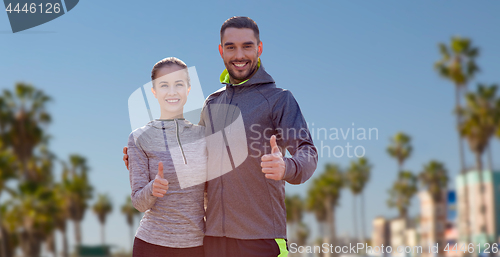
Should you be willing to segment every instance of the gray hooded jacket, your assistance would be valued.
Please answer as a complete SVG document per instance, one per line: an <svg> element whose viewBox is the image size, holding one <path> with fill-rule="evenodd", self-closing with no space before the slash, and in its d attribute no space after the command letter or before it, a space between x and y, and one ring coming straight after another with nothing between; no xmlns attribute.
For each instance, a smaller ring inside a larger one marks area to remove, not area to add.
<svg viewBox="0 0 500 257"><path fill-rule="evenodd" d="M275 82L261 64L256 73L246 82L236 85L229 84L227 70L221 76L221 81L225 86L207 98L201 113L200 124L206 127L209 166L208 171L207 194L208 198L206 232L206 236L227 237L242 239L267 239L286 238L285 181L291 184L302 184L311 177L316 168L318 159L317 152L298 104L290 91L276 87ZM261 156L271 153L270 140L271 135L276 135L278 145L285 157L285 148L291 154L291 158L284 158L286 166L284 179L280 181L266 179L261 170ZM220 140L209 139L211 137L219 138Z"/></svg>

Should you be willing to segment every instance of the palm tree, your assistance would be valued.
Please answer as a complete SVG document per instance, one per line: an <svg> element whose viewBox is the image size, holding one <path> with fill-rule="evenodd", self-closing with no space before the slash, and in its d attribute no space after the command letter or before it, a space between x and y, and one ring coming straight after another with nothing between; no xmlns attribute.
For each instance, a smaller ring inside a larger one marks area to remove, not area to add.
<svg viewBox="0 0 500 257"><path fill-rule="evenodd" d="M497 129L497 127L500 121L500 98L496 97L497 86L495 85L487 86L479 83L477 93L468 93L466 96L466 106L457 110L464 119L459 128L460 134L466 138L469 144L471 151L475 153L476 165L479 175L479 181L481 197L482 202L480 207L483 218L483 223L481 227L481 232L486 234L486 225L485 200L483 178L483 170L482 155L489 144Z"/></svg>
<svg viewBox="0 0 500 257"><path fill-rule="evenodd" d="M317 217L319 216L321 221L323 218L323 214L326 221L329 232L329 239L330 243L334 243L336 240L335 225L335 208L338 204L338 199L339 199L341 190L344 184L344 176L339 166L332 164L326 164L324 172L320 176L313 180L311 187L308 192L307 209L314 211Z"/></svg>
<svg viewBox="0 0 500 257"><path fill-rule="evenodd" d="M430 194L434 202L441 202L446 199L442 199L443 194L446 190L449 178L448 179L447 170L443 163L439 162L435 160L431 160L428 164L424 165L423 172L422 170L418 177L424 189L426 189Z"/></svg>
<svg viewBox="0 0 500 257"><path fill-rule="evenodd" d="M398 178L393 185L389 192L390 197L387 203L390 208L397 208L399 212L399 217L407 219L408 209L411 203L411 199L417 191L417 178L412 172L408 171L401 171L398 176Z"/></svg>
<svg viewBox="0 0 500 257"><path fill-rule="evenodd" d="M15 178L15 166L16 162L15 157L11 152L3 147L2 141L0 141L0 199L4 190L6 190L12 194L13 190L7 187L6 184L8 180ZM7 251L8 241L7 243L8 237L7 232L2 223L0 222L0 253L4 256L8 255ZM0 221L1 221L4 213L0 211Z"/></svg>
<svg viewBox="0 0 500 257"><path fill-rule="evenodd" d="M321 238L325 239L325 233L324 229L326 221L326 209L323 203L323 195L319 188L315 188L315 186L318 182L317 183L318 177L312 181L313 185L309 188L305 204L306 210L310 212L313 212L319 225L319 231Z"/></svg>
<svg viewBox="0 0 500 257"><path fill-rule="evenodd" d="M104 246L105 242L105 232L104 227L106 220L106 216L110 213L112 212L112 205L110 200L108 196L104 194L98 194L98 198L96 203L94 204L93 209L94 213L98 216L99 221L101 224L101 233L102 243Z"/></svg>
<svg viewBox="0 0 500 257"><path fill-rule="evenodd" d="M292 239L295 239L295 236L297 236L298 230L298 226L302 220L303 213L304 209L304 203L302 199L297 195L293 195L295 196L285 196L285 203L287 218L287 223L289 223L293 235Z"/></svg>
<svg viewBox="0 0 500 257"><path fill-rule="evenodd" d="M64 162L62 163L63 167L63 184L68 193L69 200L68 203L69 218L73 221L75 230L75 239L77 246L81 246L81 233L80 222L83 220L85 212L88 206L88 200L92 198L92 193L93 189L89 182L87 174L88 170L85 158L79 155L74 154L69 157L70 161L70 165L68 165Z"/></svg>
<svg viewBox="0 0 500 257"><path fill-rule="evenodd" d="M418 176L420 181L423 188L428 191L431 197L435 211L433 212L431 217L433 224L439 224L438 216L440 212L436 210L438 206L442 207L446 200L444 195L447 191L448 178L447 171L443 163L433 160L432 159L429 163L424 165L423 169ZM435 243L442 244L444 241L444 231L437 230L438 226L433 226L434 229L430 232L432 236L436 241L432 242Z"/></svg>
<svg viewBox="0 0 500 257"><path fill-rule="evenodd" d="M51 99L40 90L34 88L33 86L21 83L16 84L14 92L8 90L4 90L2 104L9 110L1 114L7 122L2 129L4 131L2 140L12 147L22 169L23 175L26 180L35 182L44 178L35 174L33 170L28 169L27 163L33 155L33 151L37 145L43 143L46 138L44 127L50 123L51 118L46 109L46 105Z"/></svg>
<svg viewBox="0 0 500 257"><path fill-rule="evenodd" d="M365 239L365 218L363 190L370 177L370 171L372 167L367 158L361 157L363 158L359 158L357 162L352 161L346 173L346 182L352 193L355 200L357 195L361 195L362 204L361 202L362 210L361 208L362 222L361 226L362 230L362 243ZM353 201L353 212L355 229L357 235L356 216L356 201Z"/></svg>
<svg viewBox="0 0 500 257"><path fill-rule="evenodd" d="M465 91L468 83L475 75L479 70L478 66L476 65L475 60L479 53L479 48L472 46L471 40L467 38L462 38L457 36L451 38L449 47L441 42L438 46L441 54L441 60L437 61L434 66L440 76L452 82L455 86L455 111L461 108L460 99L463 91ZM464 226L464 232L466 236L465 242L469 242L470 231L469 216L468 210L469 210L468 188L464 186L464 205L463 212L464 218L461 222ZM461 133L458 133L460 166L460 170L466 186L467 183L463 142ZM462 121L461 115L458 111L456 114L456 125L458 129L461 125Z"/></svg>
<svg viewBox="0 0 500 257"><path fill-rule="evenodd" d="M10 220L11 224L18 231L20 239L19 242L24 255L28 257L37 257L40 255L41 243L53 232L54 228L53 216L58 210L54 204L54 194L53 189L45 186L33 187L29 184L25 183L20 185L17 196L9 201L10 208L6 215L6 219Z"/></svg>
<svg viewBox="0 0 500 257"><path fill-rule="evenodd" d="M301 222L298 224L297 235L297 244L300 245L305 245L308 237L309 237L310 231L308 227L305 223Z"/></svg>
<svg viewBox="0 0 500 257"><path fill-rule="evenodd" d="M413 149L411 145L411 137L406 134L402 132L398 132L391 140L391 145L388 146L387 151L389 155L397 160L398 164L398 171L402 171L405 160L410 157L411 154Z"/></svg>
<svg viewBox="0 0 500 257"><path fill-rule="evenodd" d="M62 240L63 246L62 253L63 257L68 257L69 253L67 233L67 221L69 218L69 209L68 209L70 198L68 197L70 192L68 192L66 187L62 184L57 184L54 189L55 194L54 201L58 209L58 213L54 213L53 219L54 217L55 226L61 233Z"/></svg>
<svg viewBox="0 0 500 257"><path fill-rule="evenodd" d="M130 237L133 241L134 236L133 235L133 223L134 217L140 213L133 205L131 200L130 196L127 196L125 204L121 206L121 211L126 217L127 224L129 225L130 231Z"/></svg>

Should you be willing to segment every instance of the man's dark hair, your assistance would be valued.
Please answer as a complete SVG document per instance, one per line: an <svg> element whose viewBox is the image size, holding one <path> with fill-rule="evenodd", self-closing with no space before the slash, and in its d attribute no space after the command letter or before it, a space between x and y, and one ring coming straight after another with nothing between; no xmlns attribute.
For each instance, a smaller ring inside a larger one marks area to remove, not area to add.
<svg viewBox="0 0 500 257"><path fill-rule="evenodd" d="M225 21L221 27L220 34L221 42L222 44L222 41L223 35L226 29L231 27L236 28L247 28L252 29L257 40L257 44L260 44L259 29L255 21L248 17L240 16L233 16Z"/></svg>

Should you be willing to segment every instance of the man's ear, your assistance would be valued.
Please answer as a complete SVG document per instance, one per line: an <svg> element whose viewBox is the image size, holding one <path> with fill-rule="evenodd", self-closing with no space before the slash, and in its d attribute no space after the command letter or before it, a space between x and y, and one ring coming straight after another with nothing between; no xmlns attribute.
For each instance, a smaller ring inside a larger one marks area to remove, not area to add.
<svg viewBox="0 0 500 257"><path fill-rule="evenodd" d="M221 44L219 44L219 52L222 58L223 58L223 48Z"/></svg>
<svg viewBox="0 0 500 257"><path fill-rule="evenodd" d="M261 40L258 45L258 57L260 57L262 53L263 49L263 44Z"/></svg>
<svg viewBox="0 0 500 257"><path fill-rule="evenodd" d="M155 88L154 90L154 85L151 89L152 92L155 97L156 98L157 98Z"/></svg>

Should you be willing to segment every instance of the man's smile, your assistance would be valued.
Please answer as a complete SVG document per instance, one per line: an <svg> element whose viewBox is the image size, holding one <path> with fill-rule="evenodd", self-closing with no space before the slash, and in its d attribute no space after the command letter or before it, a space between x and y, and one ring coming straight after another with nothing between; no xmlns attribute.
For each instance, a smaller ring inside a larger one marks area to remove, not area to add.
<svg viewBox="0 0 500 257"><path fill-rule="evenodd" d="M238 70L242 70L246 68L249 63L248 61L244 61L242 62L232 62L232 63L235 67Z"/></svg>

